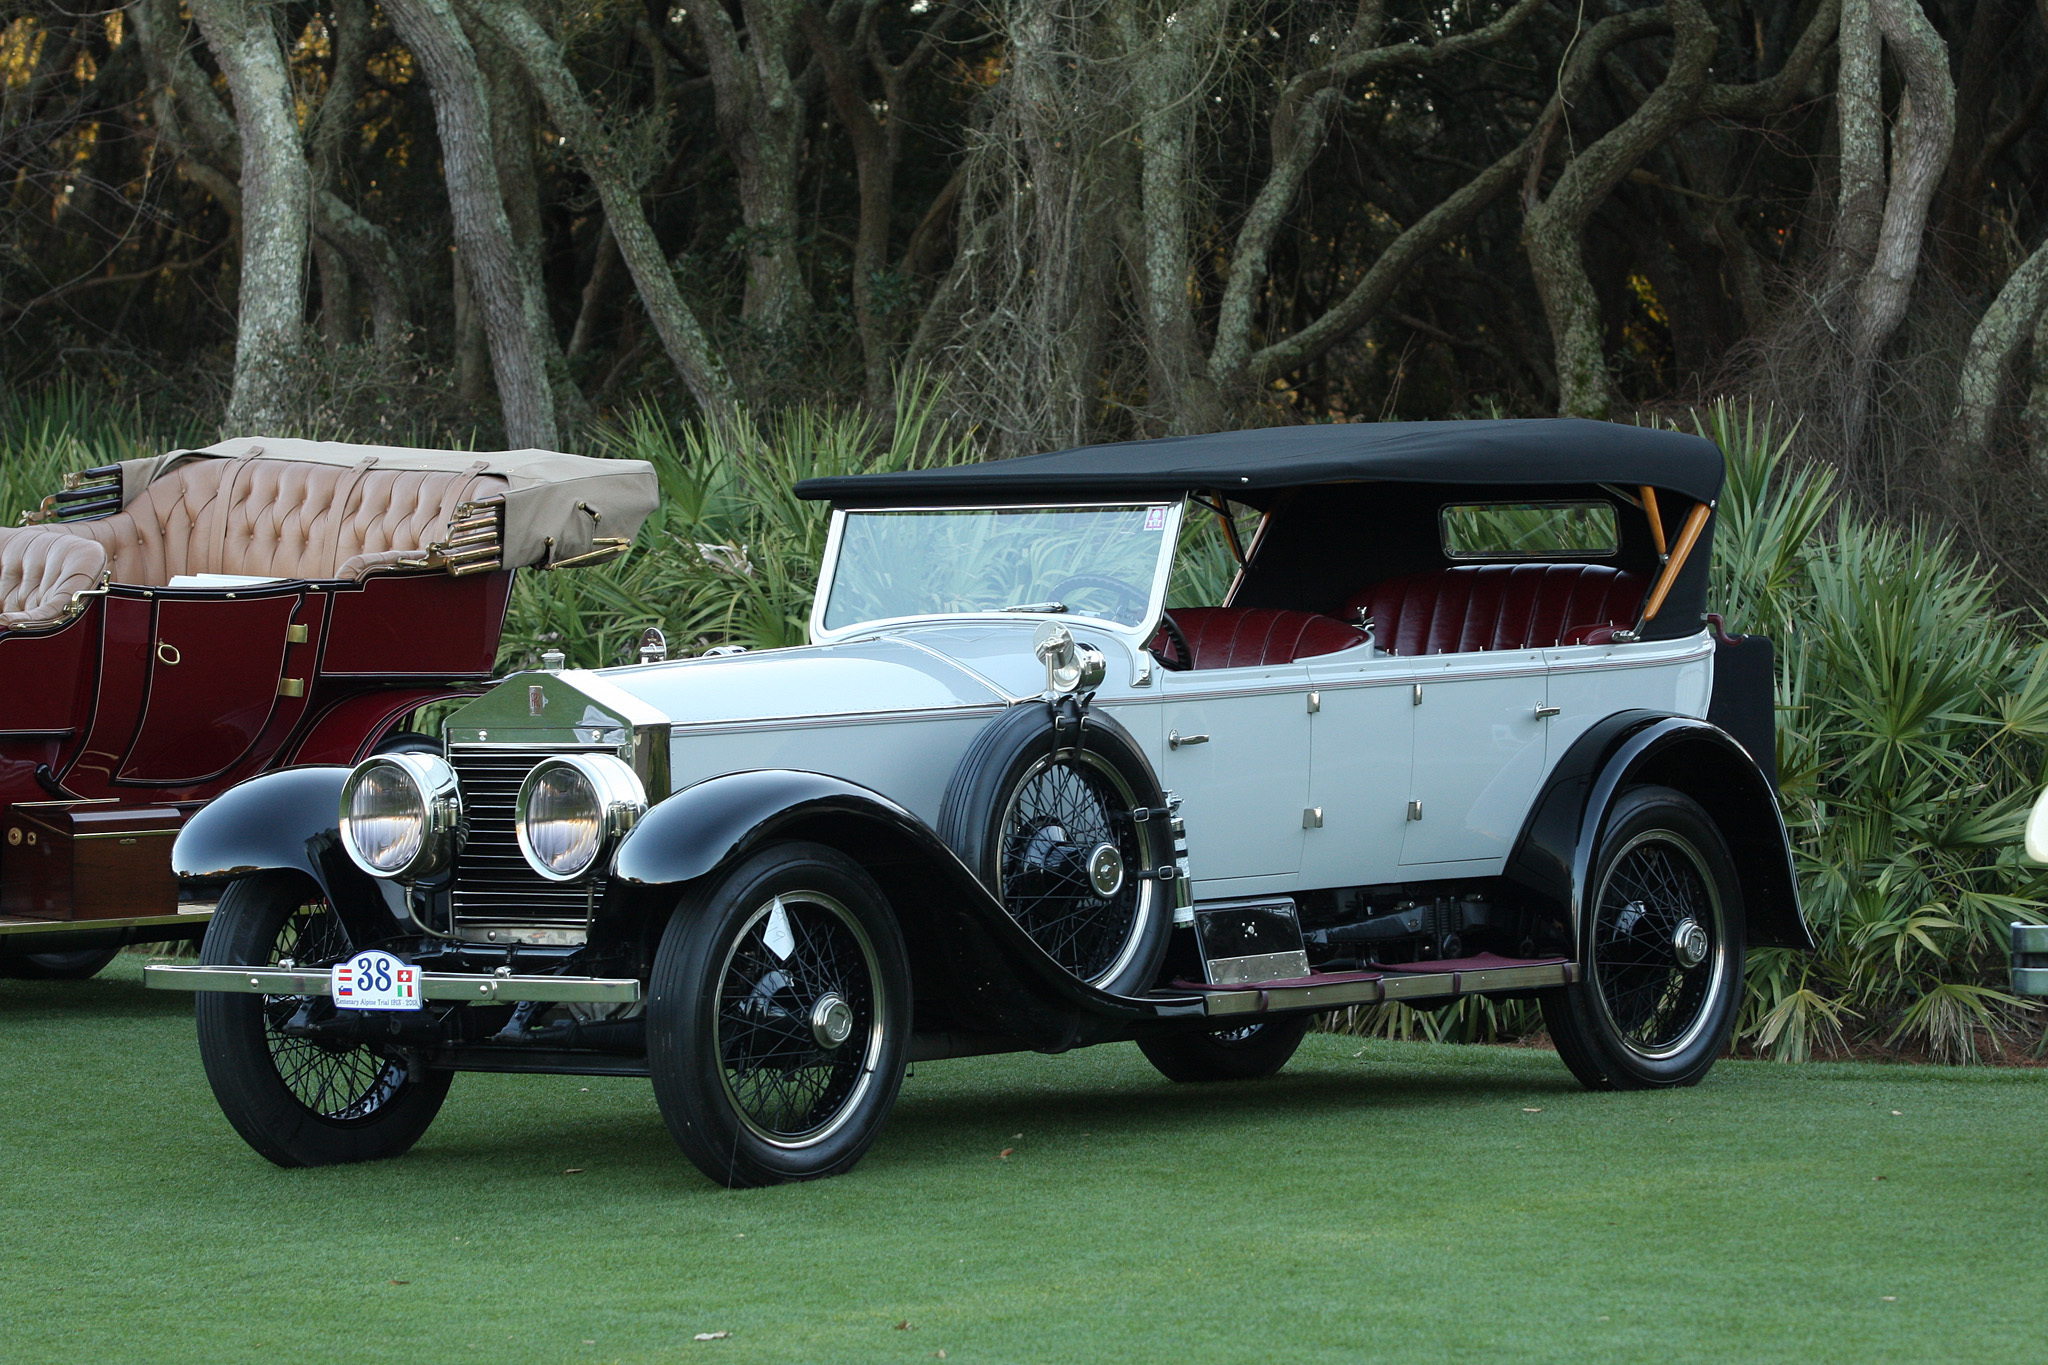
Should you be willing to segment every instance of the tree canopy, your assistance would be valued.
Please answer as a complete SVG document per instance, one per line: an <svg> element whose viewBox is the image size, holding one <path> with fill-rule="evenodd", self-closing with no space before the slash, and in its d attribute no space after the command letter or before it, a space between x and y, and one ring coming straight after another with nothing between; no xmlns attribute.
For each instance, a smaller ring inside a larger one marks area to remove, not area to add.
<svg viewBox="0 0 2048 1365"><path fill-rule="evenodd" d="M479 440L565 442L590 414L646 399L679 416L823 397L888 413L899 373L927 372L1001 452L1274 422L1550 413L1617 417L1718 391L1751 392L1804 419L1804 439L1879 499L2048 467L2048 174L2048 0L1663 1L1405 0L586 0L139 0L98 9L16 0L0 7L0 151L9 175L0 240L0 365L12 386L66 376L186 407L228 427L420 432L480 423Z"/></svg>

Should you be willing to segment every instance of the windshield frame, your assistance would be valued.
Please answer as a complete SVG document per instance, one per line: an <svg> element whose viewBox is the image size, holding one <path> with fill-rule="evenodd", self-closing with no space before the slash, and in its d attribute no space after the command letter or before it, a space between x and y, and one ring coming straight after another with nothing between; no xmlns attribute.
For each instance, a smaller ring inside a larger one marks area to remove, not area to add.
<svg viewBox="0 0 2048 1365"><path fill-rule="evenodd" d="M809 621L811 643L828 643L879 629L917 623L992 620L1034 622L1052 620L1081 624L1121 637L1137 650L1155 633L1172 577L1186 505L1185 495L1170 500L1154 497L1028 502L897 504L833 508ZM876 513L923 513L1075 511L1164 507L1168 517L1142 623L1135 627L1083 613L1044 613L995 610L923 614L867 620L828 629L824 617L837 575L848 515Z"/></svg>

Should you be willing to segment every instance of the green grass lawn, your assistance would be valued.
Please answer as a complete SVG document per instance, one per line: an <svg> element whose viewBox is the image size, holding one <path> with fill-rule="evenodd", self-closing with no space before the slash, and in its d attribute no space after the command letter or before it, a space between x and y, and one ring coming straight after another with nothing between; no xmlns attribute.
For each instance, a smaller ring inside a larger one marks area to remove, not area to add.
<svg viewBox="0 0 2048 1365"><path fill-rule="evenodd" d="M711 1186L673 1148L644 1081L460 1076L436 1126L408 1158L380 1165L286 1172L245 1148L219 1115L197 1064L187 997L143 991L132 955L95 983L0 983L0 1361L761 1361L1176 1362L1361 1360L2047 1360L2048 1073L1888 1066L1724 1063L1696 1090L1588 1095L1548 1052L1312 1038L1280 1079L1235 1087L1172 1087L1131 1047L926 1064L907 1083L891 1126L855 1173L833 1181L738 1193Z"/></svg>

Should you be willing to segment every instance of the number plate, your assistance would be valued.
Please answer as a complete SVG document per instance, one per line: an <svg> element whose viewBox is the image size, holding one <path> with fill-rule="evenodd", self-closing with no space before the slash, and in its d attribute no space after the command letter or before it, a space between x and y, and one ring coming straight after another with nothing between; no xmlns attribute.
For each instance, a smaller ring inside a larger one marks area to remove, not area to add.
<svg viewBox="0 0 2048 1365"><path fill-rule="evenodd" d="M336 1007L366 1010L417 1010L422 1008L419 968L383 950L366 950L331 968L331 990Z"/></svg>

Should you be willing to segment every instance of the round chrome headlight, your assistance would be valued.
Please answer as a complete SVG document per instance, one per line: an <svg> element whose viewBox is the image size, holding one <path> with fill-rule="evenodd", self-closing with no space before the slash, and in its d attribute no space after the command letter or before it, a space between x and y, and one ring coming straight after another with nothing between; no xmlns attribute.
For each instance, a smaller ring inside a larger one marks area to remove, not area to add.
<svg viewBox="0 0 2048 1365"><path fill-rule="evenodd" d="M515 826L518 844L529 865L544 878L555 881L572 881L590 872L614 843L631 829L648 807L644 788L629 764L610 754L580 754L549 758L533 768L522 784L517 800Z"/></svg>
<svg viewBox="0 0 2048 1365"><path fill-rule="evenodd" d="M340 827L344 848L357 867L379 878L409 879L431 874L448 865L460 812L458 785L453 768L437 755L414 753L378 755L357 765L343 785L340 807Z"/></svg>

